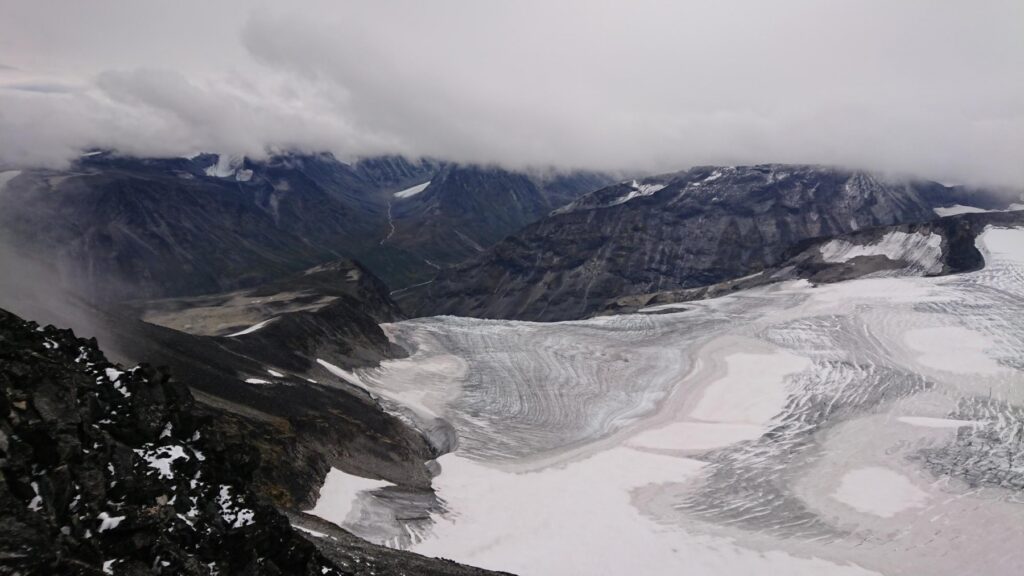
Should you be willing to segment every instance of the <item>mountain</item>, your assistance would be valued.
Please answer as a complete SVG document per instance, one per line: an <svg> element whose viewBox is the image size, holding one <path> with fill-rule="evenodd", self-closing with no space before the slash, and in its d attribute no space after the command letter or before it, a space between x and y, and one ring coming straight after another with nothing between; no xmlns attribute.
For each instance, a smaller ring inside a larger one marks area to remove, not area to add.
<svg viewBox="0 0 1024 576"><path fill-rule="evenodd" d="M590 193L506 239L470 261L443 272L433 282L398 295L400 305L412 315L449 314L480 317L534 320L578 319L601 309L609 300L631 295L702 286L750 274L779 263L792 246L810 238L834 236L874 226L926 221L935 218L935 208L959 202L986 206L995 205L995 198L983 192L957 189L926 181L891 179L865 172L818 166L763 165L735 167L700 167L681 172L621 183Z"/></svg>
<svg viewBox="0 0 1024 576"><path fill-rule="evenodd" d="M432 276L437 262L452 263L476 247L484 248L583 193L608 182L597 175L568 174L544 178L493 168L483 169L426 159L413 161L398 157L369 158L347 165L328 154L275 156L259 162L244 158L201 154L190 158L136 159L103 152L83 157L67 170L6 171L0 189L0 228L11 246L56 264L68 280L90 288L92 299L179 297L251 287L341 257L356 258L394 289ZM398 198L395 193L436 179L436 185L421 197Z"/></svg>
<svg viewBox="0 0 1024 576"><path fill-rule="evenodd" d="M542 175L512 172L492 167L449 165L438 172L430 181L396 194L390 205L391 229L381 246L398 248L414 256L427 265L420 274L406 278L407 283L423 282L433 277L438 269L459 263L482 252L507 236L577 198L583 193L598 189L609 183L609 178L604 174L582 172Z"/></svg>
<svg viewBox="0 0 1024 576"><path fill-rule="evenodd" d="M7 574L318 574L400 574L471 575L482 571L372 545L334 527L329 544L291 528L289 520L250 488L261 455L251 445L230 441L212 426L213 418L198 411L190 389L164 372L143 364L130 369L108 362L94 340L77 339L71 331L36 325L0 309L0 511L0 572Z"/></svg>
<svg viewBox="0 0 1024 576"><path fill-rule="evenodd" d="M1011 211L969 212L939 218L926 222L875 227L833 237L808 239L793 246L781 262L754 274L696 288L680 289L625 296L609 301L600 314L636 313L642 310L671 312L680 308L666 305L718 297L739 291L789 280L805 279L815 286L867 277L938 276L978 271L985 266L985 256L976 246L980 235L989 227L1012 228L1024 226L1024 209Z"/></svg>

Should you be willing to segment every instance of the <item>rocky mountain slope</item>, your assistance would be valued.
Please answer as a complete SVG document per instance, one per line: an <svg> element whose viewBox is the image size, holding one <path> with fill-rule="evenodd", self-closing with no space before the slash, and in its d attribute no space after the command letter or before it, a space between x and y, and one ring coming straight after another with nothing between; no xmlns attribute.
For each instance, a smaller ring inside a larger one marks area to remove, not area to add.
<svg viewBox="0 0 1024 576"><path fill-rule="evenodd" d="M988 226L1017 227L1024 225L1024 210L968 213L938 218L929 222L876 227L834 237L809 239L794 246L781 263L751 275L697 288L681 289L625 296L607 302L601 314L620 314L640 311L657 312L679 311L672 304L717 297L738 291L794 279L804 279L816 285L869 277L938 276L976 271L985 266L984 255L975 247L979 236Z"/></svg>
<svg viewBox="0 0 1024 576"><path fill-rule="evenodd" d="M401 294L398 302L413 315L449 314L480 317L537 320L560 320L584 317L603 307L608 300L629 295L703 286L747 275L781 263L790 247L810 238L835 236L870 227L934 220L934 208L955 203L995 202L982 192L972 193L926 181L894 180L864 172L813 166L764 165L743 167L703 167L658 177L622 183L591 193L505 240L474 259L440 274L436 281Z"/></svg>
<svg viewBox="0 0 1024 576"><path fill-rule="evenodd" d="M582 172L542 175L512 172L492 167L459 166L449 165L440 170L421 190L411 189L412 194L400 192L391 200L391 230L381 246L397 248L411 255L426 265L404 279L407 285L422 282L435 276L438 269L456 264L478 254L524 226L573 201L583 193L598 189L610 183L609 177L603 174Z"/></svg>
<svg viewBox="0 0 1024 576"><path fill-rule="evenodd" d="M59 264L65 278L92 289L94 298L178 297L250 287L340 257L358 258L394 289L434 273L433 261L449 262L466 252L465 242L484 248L552 209L608 182L595 176L575 175L542 178L491 168L463 167L432 160L412 161L396 157L369 158L349 165L329 155L279 155L260 162L242 158L203 154L189 158L134 159L103 152L83 157L67 170L4 171L0 186L0 227L12 247ZM419 198L395 198L395 193L437 177L437 189Z"/></svg>
<svg viewBox="0 0 1024 576"><path fill-rule="evenodd" d="M323 552L289 525L288 520L249 488L259 460L259 453L250 446L226 441L197 410L187 386L144 364L128 370L107 361L93 340L78 339L68 330L40 326L0 310L0 510L0 573L7 574L440 574L483 574L477 570L396 552L367 544L322 546Z"/></svg>

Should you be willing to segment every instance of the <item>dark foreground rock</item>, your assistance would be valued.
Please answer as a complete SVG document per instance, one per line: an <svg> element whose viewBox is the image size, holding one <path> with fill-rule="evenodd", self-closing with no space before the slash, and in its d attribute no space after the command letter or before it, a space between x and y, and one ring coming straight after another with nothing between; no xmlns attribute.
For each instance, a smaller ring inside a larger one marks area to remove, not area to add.
<svg viewBox="0 0 1024 576"><path fill-rule="evenodd" d="M71 331L40 327L0 309L0 574L484 574L480 571L382 548L360 541L335 527L352 544L335 546L327 556L291 526L287 518L250 490L249 483L259 464L259 451L246 445L225 440L196 409L189 389L162 370L143 365L127 370L108 362L93 340L77 339Z"/></svg>

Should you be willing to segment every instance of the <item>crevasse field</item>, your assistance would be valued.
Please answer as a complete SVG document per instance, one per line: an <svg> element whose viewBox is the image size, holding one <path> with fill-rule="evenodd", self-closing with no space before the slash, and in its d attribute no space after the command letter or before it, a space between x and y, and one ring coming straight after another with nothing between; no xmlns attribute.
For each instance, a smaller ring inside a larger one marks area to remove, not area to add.
<svg viewBox="0 0 1024 576"><path fill-rule="evenodd" d="M332 471L314 512L377 542L476 565L531 575L602 574L1024 574L1024 230L989 228L978 241L988 265L977 273L933 278L879 277L821 286L792 282L635 314L547 324L438 317L387 325L387 332L413 354L352 376L391 409L439 438L454 431L458 446L440 459L435 498ZM843 246L832 246L829 258L842 258Z"/></svg>

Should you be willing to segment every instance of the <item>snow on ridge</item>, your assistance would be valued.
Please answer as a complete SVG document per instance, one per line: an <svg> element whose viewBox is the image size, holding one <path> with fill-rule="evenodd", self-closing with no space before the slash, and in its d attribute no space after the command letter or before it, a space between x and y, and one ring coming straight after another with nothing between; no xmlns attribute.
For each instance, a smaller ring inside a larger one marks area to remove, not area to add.
<svg viewBox="0 0 1024 576"><path fill-rule="evenodd" d="M414 196L425 190L431 183L431 181L428 181L421 184L416 185L394 193L393 197L404 199Z"/></svg>
<svg viewBox="0 0 1024 576"><path fill-rule="evenodd" d="M225 337L235 337L245 335L259 330L264 327L271 322L275 318L271 318L260 322L240 331L228 335Z"/></svg>
<svg viewBox="0 0 1024 576"><path fill-rule="evenodd" d="M642 184L634 180L630 184L632 190L626 194L609 203L607 206L613 206L625 203L635 198L650 196L665 188L665 184L651 183Z"/></svg>
<svg viewBox="0 0 1024 576"><path fill-rule="evenodd" d="M236 169L242 165L244 157L231 156L220 154L216 163L206 168L204 171L207 176L219 178L228 178L236 175ZM249 178L251 178L251 171L249 171Z"/></svg>
<svg viewBox="0 0 1024 576"><path fill-rule="evenodd" d="M977 213L1010 212L1015 211L1024 210L1024 204L1018 203L1014 203L1009 205L1006 209L985 209L972 206L957 204L945 207L938 207L933 209L937 216L944 217L962 214Z"/></svg>
<svg viewBox="0 0 1024 576"><path fill-rule="evenodd" d="M824 261L832 263L843 263L862 256L884 256L891 260L904 262L926 273L934 274L942 271L942 237L933 233L923 234L892 231L870 244L864 245L855 244L842 239L834 239L820 246L819 250Z"/></svg>

